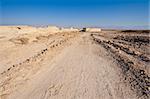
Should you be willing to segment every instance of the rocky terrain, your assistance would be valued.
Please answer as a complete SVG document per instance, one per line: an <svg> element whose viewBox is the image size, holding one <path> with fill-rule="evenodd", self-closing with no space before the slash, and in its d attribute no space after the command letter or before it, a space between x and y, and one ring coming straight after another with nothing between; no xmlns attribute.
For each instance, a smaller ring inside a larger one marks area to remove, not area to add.
<svg viewBox="0 0 150 99"><path fill-rule="evenodd" d="M90 32L82 31L78 29L66 29L54 27L42 27L20 26L1 26L0 29L0 95L0 99L149 99L150 97L150 50L150 38L149 33L150 31L146 30L103 30L100 32Z"/></svg>
<svg viewBox="0 0 150 99"><path fill-rule="evenodd" d="M138 96L143 96L141 97L148 98L150 95L150 69L149 65L150 61L150 50L149 52L150 44L149 46L150 41L149 32L147 31L119 31L121 32L116 31L116 32L111 34L111 37L108 33L98 34L91 34L91 37L92 35L94 41L104 47L116 62L124 75L124 77L125 81L129 82L130 85L133 90L136 91Z"/></svg>

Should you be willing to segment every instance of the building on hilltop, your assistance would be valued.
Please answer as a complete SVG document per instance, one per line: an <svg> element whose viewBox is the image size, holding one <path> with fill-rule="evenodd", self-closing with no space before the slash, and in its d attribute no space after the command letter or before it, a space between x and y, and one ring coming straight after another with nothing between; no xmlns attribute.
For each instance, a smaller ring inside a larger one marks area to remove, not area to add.
<svg viewBox="0 0 150 99"><path fill-rule="evenodd" d="M80 32L101 32L101 28L82 28L84 29L80 30Z"/></svg>

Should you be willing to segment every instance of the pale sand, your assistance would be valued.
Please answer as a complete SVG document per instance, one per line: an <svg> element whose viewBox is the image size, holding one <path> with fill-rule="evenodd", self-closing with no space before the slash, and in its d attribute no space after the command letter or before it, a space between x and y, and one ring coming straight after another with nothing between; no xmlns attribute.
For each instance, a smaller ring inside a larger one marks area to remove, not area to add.
<svg viewBox="0 0 150 99"><path fill-rule="evenodd" d="M131 90L130 85L124 82L123 74L120 69L114 61L109 58L106 50L102 47L94 43L90 35L91 33L66 32L60 32L56 31L52 32L49 30L39 33L39 30L34 29L30 32L25 32L21 34L14 34L14 32L19 30L14 30L10 34L5 31L0 33L0 66L0 99L136 99L138 98L135 92ZM18 38L28 38L23 41L18 40Z"/></svg>

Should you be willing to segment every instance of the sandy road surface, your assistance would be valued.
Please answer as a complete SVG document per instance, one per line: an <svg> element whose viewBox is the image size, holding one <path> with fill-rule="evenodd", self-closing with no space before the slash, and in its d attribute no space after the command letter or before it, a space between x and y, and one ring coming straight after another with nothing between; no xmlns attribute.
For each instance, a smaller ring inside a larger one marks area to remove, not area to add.
<svg viewBox="0 0 150 99"><path fill-rule="evenodd" d="M97 44L95 44L90 35L90 33L83 33L76 37L69 40L64 43L63 48L61 46L55 49L55 48L50 49L45 49L42 56L38 56L30 61L28 60L19 67L16 67L5 73L0 76L1 80L0 91L1 92L0 97L2 99L137 99L139 98L134 91L131 90L130 86L126 83L124 81L123 75L121 71L118 67L116 63L108 57L107 51L102 47Z"/></svg>

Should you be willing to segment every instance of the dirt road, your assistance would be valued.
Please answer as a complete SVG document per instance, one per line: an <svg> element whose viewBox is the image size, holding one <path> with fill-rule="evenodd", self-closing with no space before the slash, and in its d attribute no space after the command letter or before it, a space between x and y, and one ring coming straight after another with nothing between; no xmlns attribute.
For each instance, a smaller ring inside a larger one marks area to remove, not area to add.
<svg viewBox="0 0 150 99"><path fill-rule="evenodd" d="M131 90L129 83L124 81L124 76L121 70L117 65L115 61L113 61L105 49L101 46L95 43L92 38L90 33L83 33L70 39L65 40L65 42L60 43L60 41L53 46L48 47L43 50L42 55L36 56L31 59L28 59L23 63L19 65L13 66L15 68L10 68L10 70L5 72L1 74L0 79L1 77L0 93L0 99L135 99L142 98L137 95L135 91Z"/></svg>

